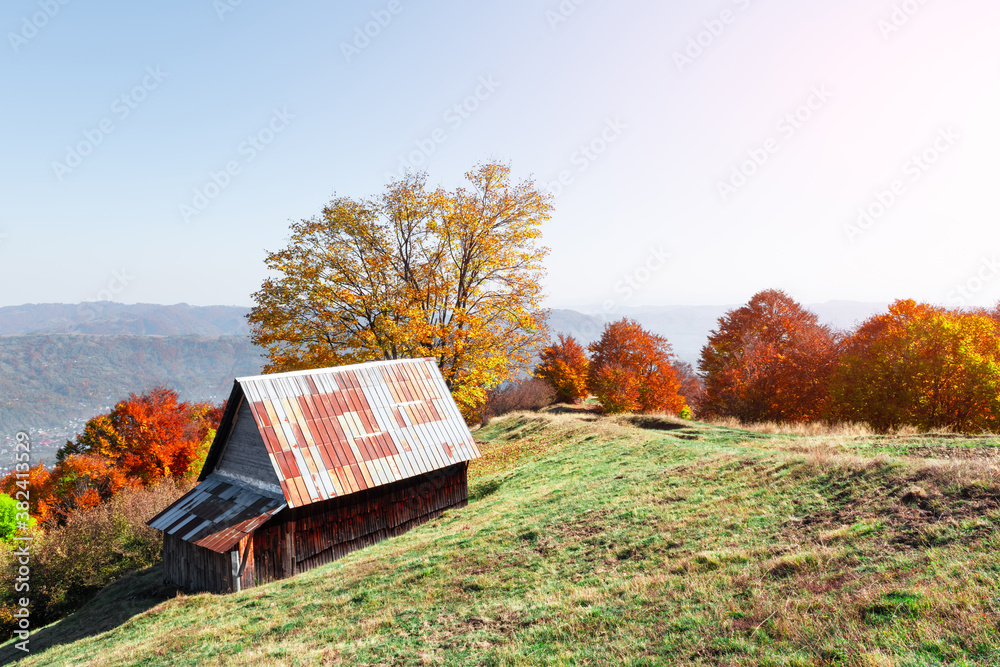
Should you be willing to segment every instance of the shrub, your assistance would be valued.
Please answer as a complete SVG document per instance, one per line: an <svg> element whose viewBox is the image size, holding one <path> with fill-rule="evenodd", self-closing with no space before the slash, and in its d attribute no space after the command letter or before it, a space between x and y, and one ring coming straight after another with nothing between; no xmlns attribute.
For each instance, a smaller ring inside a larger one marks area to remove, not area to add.
<svg viewBox="0 0 1000 667"><path fill-rule="evenodd" d="M888 313L877 315L864 322L847 340L830 386L832 419L867 422L881 432L910 424L924 430L947 428L963 432L996 431L1000 426L1000 327L993 318L974 313L954 311L906 299L892 303Z"/></svg>
<svg viewBox="0 0 1000 667"><path fill-rule="evenodd" d="M31 549L31 608L33 624L39 626L52 622L76 610L88 601L103 587L127 573L150 566L159 560L162 544L162 533L144 524L181 495L186 485L178 486L169 480L153 487L124 490L110 501L68 516L65 524L46 533L36 530ZM0 547L0 640L12 636L13 626L2 609L10 609L14 597L14 579L17 563L11 547L5 545Z"/></svg>
<svg viewBox="0 0 1000 667"><path fill-rule="evenodd" d="M4 493L0 493L0 542L7 541L13 537L17 528L16 523L17 503L12 497Z"/></svg>
<svg viewBox="0 0 1000 667"><path fill-rule="evenodd" d="M549 384L541 379L529 378L488 392L483 414L483 424L491 418L518 411L536 411L553 403L555 399L555 393Z"/></svg>

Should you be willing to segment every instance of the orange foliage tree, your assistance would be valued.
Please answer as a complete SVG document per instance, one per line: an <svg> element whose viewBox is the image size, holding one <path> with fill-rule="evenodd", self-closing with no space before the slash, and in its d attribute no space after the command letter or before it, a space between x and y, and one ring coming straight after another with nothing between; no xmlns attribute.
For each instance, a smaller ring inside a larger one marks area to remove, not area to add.
<svg viewBox="0 0 1000 667"><path fill-rule="evenodd" d="M27 492L29 501L29 512L40 524L55 520L57 499L54 492L54 480L50 472L43 464L39 463L26 471L13 469L0 482L0 491L17 499L17 491ZM24 472L28 473L27 478L20 477Z"/></svg>
<svg viewBox="0 0 1000 667"><path fill-rule="evenodd" d="M128 446L112 453L112 459L130 476L141 480L145 486L165 477L186 475L201 442L197 426L189 420L190 404L178 402L177 392L159 386L142 396L130 395L129 399L118 404L111 414L111 420L120 438Z"/></svg>
<svg viewBox="0 0 1000 667"><path fill-rule="evenodd" d="M336 198L317 217L292 224L288 248L267 255L266 264L273 274L252 297L256 303L249 316L253 342L266 350L269 360L265 373L388 359L433 357L466 419L477 417L488 390L516 377L547 336L541 303L543 260L549 249L539 244L542 225L552 214L552 197L530 179L514 184L507 165L487 162L465 174L470 187L451 190L427 188L427 174L412 174L390 184L382 196L367 200Z"/></svg>
<svg viewBox="0 0 1000 667"><path fill-rule="evenodd" d="M665 338L646 331L635 321L623 319L606 325L599 341L590 345L591 358L589 370L588 385L608 413L635 412L664 412L679 413L685 406L684 398L679 394L680 384L672 362L672 348Z"/></svg>
<svg viewBox="0 0 1000 667"><path fill-rule="evenodd" d="M808 421L820 417L827 401L827 382L837 360L837 338L828 327L818 324L816 315L806 310L781 290L767 290L754 295L746 306L726 312L701 352L700 369L705 377L705 397L701 408L709 415L735 417L745 422L778 421Z"/></svg>
<svg viewBox="0 0 1000 667"><path fill-rule="evenodd" d="M61 524L73 512L85 510L98 505L108 500L125 488L138 486L137 480L131 479L108 458L104 456L83 454L78 454L65 457L51 472L52 498L51 502L52 514L49 519Z"/></svg>
<svg viewBox="0 0 1000 667"><path fill-rule="evenodd" d="M922 429L949 428L965 432L996 431L1000 424L1000 327L996 320L981 313L951 311L910 300L900 300L891 305L888 313L875 316L866 321L845 341L844 352L831 381L831 417L866 422L880 431L908 424Z"/></svg>
<svg viewBox="0 0 1000 667"><path fill-rule="evenodd" d="M535 377L548 382L555 392L557 402L576 403L587 396L587 379L589 363L583 348L572 336L565 336L559 333L557 342L544 347L540 353L540 362L534 373Z"/></svg>
<svg viewBox="0 0 1000 667"><path fill-rule="evenodd" d="M70 514L95 506L110 499L125 488L153 485L165 478L181 478L197 473L214 430L221 418L222 408L205 403L191 404L179 401L177 393L169 389L158 387L138 396L134 394L117 404L111 413L92 418L75 440L67 443L57 454L57 463L51 470L40 464L30 469L27 483L33 516L41 523L51 525L63 523ZM26 482L18 479L16 470L0 481L0 490L8 493Z"/></svg>
<svg viewBox="0 0 1000 667"><path fill-rule="evenodd" d="M128 477L148 486L165 477L186 476L196 459L199 449L212 427L210 420L215 414L207 404L191 404L180 401L176 391L163 387L157 387L138 396L134 394L117 404L110 414L98 416L89 421L75 443L68 443L56 456L61 461L70 456L83 454L104 457Z"/></svg>

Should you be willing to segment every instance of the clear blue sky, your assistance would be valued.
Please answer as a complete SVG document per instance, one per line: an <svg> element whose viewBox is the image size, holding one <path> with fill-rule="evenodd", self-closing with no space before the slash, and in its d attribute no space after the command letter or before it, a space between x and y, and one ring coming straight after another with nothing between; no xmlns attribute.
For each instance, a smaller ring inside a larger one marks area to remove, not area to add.
<svg viewBox="0 0 1000 667"><path fill-rule="evenodd" d="M404 157L443 137L423 163L432 181L454 186L473 163L493 158L511 162L516 175L564 185L544 234L550 248L548 290L552 306L613 303L620 306L741 303L759 289L779 286L804 302L844 299L878 301L907 297L957 305L962 285L971 304L990 304L1000 298L997 180L1000 175L1000 5L993 0L847 0L823 3L777 0L660 3L598 0L463 2L266 3L253 0L121 3L73 0L7 0L0 11L0 120L0 236L1 306L33 302L78 302L108 295L125 302L247 305L264 276L263 252L283 247L289 220L313 216L335 193L358 197L378 194ZM181 212L207 190L215 197L195 216ZM877 213L884 211L856 228L859 206ZM379 17L368 43L354 38ZM464 116L449 110L467 100ZM219 176L233 162L238 173Z"/></svg>

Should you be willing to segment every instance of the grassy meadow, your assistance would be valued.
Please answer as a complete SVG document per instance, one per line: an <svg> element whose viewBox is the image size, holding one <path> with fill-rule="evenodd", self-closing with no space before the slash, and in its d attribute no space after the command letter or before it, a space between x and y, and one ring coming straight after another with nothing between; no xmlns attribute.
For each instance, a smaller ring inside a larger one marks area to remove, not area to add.
<svg viewBox="0 0 1000 667"><path fill-rule="evenodd" d="M646 665L1000 665L1000 444L996 439L908 433L880 436L855 428L742 428L735 424L705 424L648 416L604 417L582 410L509 415L476 432L485 456L470 467L470 504L429 524L291 579L231 595L176 595L161 585L158 566L118 581L78 613L35 634L25 665L615 665L619 667ZM9 644L0 650L3 662L19 657Z"/></svg>

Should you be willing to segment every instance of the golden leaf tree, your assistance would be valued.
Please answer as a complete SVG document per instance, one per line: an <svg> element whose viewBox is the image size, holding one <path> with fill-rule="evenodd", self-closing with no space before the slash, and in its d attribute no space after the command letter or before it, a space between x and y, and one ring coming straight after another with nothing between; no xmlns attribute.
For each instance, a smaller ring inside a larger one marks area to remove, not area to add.
<svg viewBox="0 0 1000 667"><path fill-rule="evenodd" d="M470 187L428 189L426 174L408 175L390 184L382 195L366 201L335 197L318 217L293 223L287 248L267 254L266 263L275 277L266 279L253 297L255 304L249 316L253 342L266 350L269 360L264 372L278 372L379 360L434 357L462 412L470 419L484 400L486 390L514 377L546 338L541 282L548 249L540 245L541 226L551 215L553 200L530 179L512 184L509 165L486 162L465 174Z"/></svg>
<svg viewBox="0 0 1000 667"><path fill-rule="evenodd" d="M881 432L908 424L923 429L948 428L963 432L996 431L1000 426L1000 324L986 313L954 311L909 300L900 300L890 305L888 313L877 315L864 322L849 338L831 381L832 418L867 422Z"/></svg>

